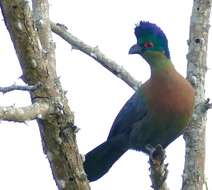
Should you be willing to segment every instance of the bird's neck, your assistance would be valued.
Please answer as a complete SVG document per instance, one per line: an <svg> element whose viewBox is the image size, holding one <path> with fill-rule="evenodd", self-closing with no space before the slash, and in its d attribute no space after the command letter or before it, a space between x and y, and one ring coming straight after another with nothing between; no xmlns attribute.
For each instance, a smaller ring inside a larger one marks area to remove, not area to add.
<svg viewBox="0 0 212 190"><path fill-rule="evenodd" d="M151 77L153 76L160 75L160 73L167 73L167 75L169 71L171 71L175 70L174 66L169 58L166 57L163 53L159 52L149 52L151 51L144 53L144 56L143 56L150 66L151 70Z"/></svg>

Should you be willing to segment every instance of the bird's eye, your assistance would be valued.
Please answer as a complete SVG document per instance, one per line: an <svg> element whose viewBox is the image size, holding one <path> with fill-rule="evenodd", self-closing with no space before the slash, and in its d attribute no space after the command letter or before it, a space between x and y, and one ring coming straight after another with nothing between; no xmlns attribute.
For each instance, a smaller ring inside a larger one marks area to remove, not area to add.
<svg viewBox="0 0 212 190"><path fill-rule="evenodd" d="M145 47L143 48L149 48L153 47L153 43L151 42L145 42L143 46Z"/></svg>

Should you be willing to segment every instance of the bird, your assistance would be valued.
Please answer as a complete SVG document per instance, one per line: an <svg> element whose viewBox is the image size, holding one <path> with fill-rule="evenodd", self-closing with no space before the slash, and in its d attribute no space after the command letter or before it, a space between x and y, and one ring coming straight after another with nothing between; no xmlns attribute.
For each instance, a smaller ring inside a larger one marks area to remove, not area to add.
<svg viewBox="0 0 212 190"><path fill-rule="evenodd" d="M87 178L90 182L97 180L107 173L113 165L124 153L130 149L143 152L149 155L148 146L155 147L159 144L164 149L184 132L191 118L194 107L194 99L195 93L192 86L184 77L179 74L172 63L168 46L168 41L162 29L155 24L145 21L140 21L136 26L134 31L137 41L138 42L129 49L129 54L138 54L149 64L151 72L150 78L138 87L138 88L128 101L124 105L116 117L113 123L106 141L101 144L86 154L83 165Z"/></svg>

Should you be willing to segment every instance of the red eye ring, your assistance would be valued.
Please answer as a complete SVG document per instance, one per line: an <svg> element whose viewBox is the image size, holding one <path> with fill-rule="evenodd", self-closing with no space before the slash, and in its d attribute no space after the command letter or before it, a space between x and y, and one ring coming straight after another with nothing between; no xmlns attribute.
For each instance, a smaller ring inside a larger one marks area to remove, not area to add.
<svg viewBox="0 0 212 190"><path fill-rule="evenodd" d="M153 43L151 42L144 42L143 48L144 47L145 48L149 48L153 47Z"/></svg>

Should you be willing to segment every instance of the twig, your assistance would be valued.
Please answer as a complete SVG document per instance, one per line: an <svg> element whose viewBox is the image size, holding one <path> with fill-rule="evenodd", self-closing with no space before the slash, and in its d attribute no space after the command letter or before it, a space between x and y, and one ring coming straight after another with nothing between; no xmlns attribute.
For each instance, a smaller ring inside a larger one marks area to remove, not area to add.
<svg viewBox="0 0 212 190"><path fill-rule="evenodd" d="M212 108L212 103L210 103L210 99L208 98L207 98L204 104L204 106L205 110L203 111L206 111Z"/></svg>
<svg viewBox="0 0 212 190"><path fill-rule="evenodd" d="M52 112L53 112L53 108L51 108L49 104L45 102L37 102L29 106L23 107L16 107L14 106L0 107L0 120L10 121L19 122L23 122L36 119L41 119L45 117L48 114Z"/></svg>
<svg viewBox="0 0 212 190"><path fill-rule="evenodd" d="M134 79L123 67L119 65L114 61L110 59L100 51L98 47L92 47L88 45L76 37L74 36L69 32L68 32L66 27L63 26L65 25L60 24L56 24L52 22L51 23L51 27L52 31L58 35L70 44L76 49L78 49L84 53L91 57L101 64L101 65L107 69L119 78L123 80L125 82L132 88L135 90L138 88L139 84L139 82Z"/></svg>
<svg viewBox="0 0 212 190"><path fill-rule="evenodd" d="M13 84L13 85L6 87L0 87L0 92L4 93L3 94L7 93L11 91L17 90L24 91L33 91L40 87L42 85L39 83L35 85L27 85L25 86Z"/></svg>

